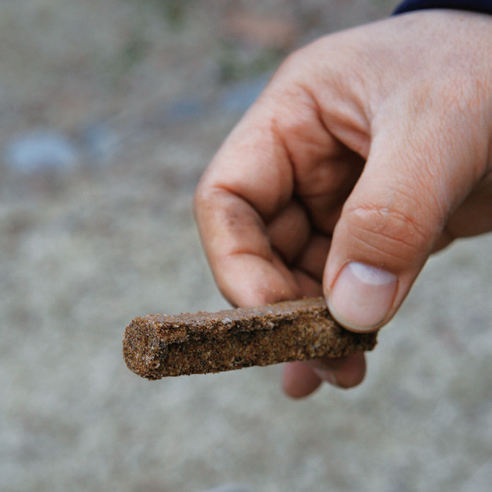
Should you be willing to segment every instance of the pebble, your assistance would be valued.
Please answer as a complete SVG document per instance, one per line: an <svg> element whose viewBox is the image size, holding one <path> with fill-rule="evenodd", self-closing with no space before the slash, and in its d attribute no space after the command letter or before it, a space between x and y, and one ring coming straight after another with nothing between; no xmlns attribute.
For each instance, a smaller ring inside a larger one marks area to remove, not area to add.
<svg viewBox="0 0 492 492"><path fill-rule="evenodd" d="M24 174L29 174L47 170L53 170L65 172L73 170L79 163L79 153L77 147L72 143L70 139L58 131L49 129L39 129L14 137L7 145L4 151L4 156L5 162L11 170Z"/></svg>

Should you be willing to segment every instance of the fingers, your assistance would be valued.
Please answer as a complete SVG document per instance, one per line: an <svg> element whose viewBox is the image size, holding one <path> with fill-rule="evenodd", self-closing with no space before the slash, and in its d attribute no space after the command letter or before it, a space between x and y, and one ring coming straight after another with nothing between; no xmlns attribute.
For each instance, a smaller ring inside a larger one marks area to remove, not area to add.
<svg viewBox="0 0 492 492"><path fill-rule="evenodd" d="M326 359L303 362L296 362L284 365L283 386L285 393L294 398L301 398L311 395L324 381L338 388L345 389L351 388L360 384L364 379L366 372L366 362L363 354L354 354L348 357L332 359L326 358Z"/></svg>
<svg viewBox="0 0 492 492"><path fill-rule="evenodd" d="M292 264L297 258L305 246L310 234L310 228L309 219L305 211L301 205L293 200L266 226L266 232L273 249L278 252L287 264Z"/></svg>
<svg viewBox="0 0 492 492"><path fill-rule="evenodd" d="M354 387L360 384L364 379L366 372L366 362L364 353L356 353L346 357L332 358L326 358L319 360L311 360L304 363L313 370L321 379L338 388L346 389Z"/></svg>
<svg viewBox="0 0 492 492"><path fill-rule="evenodd" d="M289 199L292 187L292 174L284 151L273 133L265 129L264 122L256 124L256 118L251 119L246 117L231 134L218 153L202 179L195 194L195 214L203 245L219 288L227 299L234 305L251 306L296 297L297 293L293 276L286 271L279 271L280 260L273 250L267 235L266 222L285 206Z"/></svg>
<svg viewBox="0 0 492 492"><path fill-rule="evenodd" d="M487 141L480 141L474 132L485 132L479 128L465 130L465 113L459 105L449 109L446 120L442 121L440 112L431 106L419 116L412 113L406 104L396 108L402 117L391 115L381 128L376 124L371 150L363 173L345 204L335 230L324 280L324 289L331 312L341 324L355 331L369 331L377 329L391 319L404 299L431 252L442 240L445 225L451 215L465 199L486 169L487 159ZM437 95L431 100L443 102Z"/></svg>
<svg viewBox="0 0 492 492"><path fill-rule="evenodd" d="M201 181L195 195L195 214L203 244L218 286L227 299L235 305L248 306L263 304L309 295L319 295L321 277L319 267L302 253L309 248L313 234L310 216L306 212L306 207L296 201L297 187L305 194L311 194L313 187L333 186L332 181L320 180L327 167L324 163L329 155L338 155L339 145L326 131L319 119L312 101L302 90L291 91L288 75L277 79L232 132L217 154ZM326 258L327 246L325 241L313 249L324 250L325 258L316 258L322 266ZM327 172L333 177L342 172L343 166L339 165ZM342 182L347 178L340 176Z"/></svg>
<svg viewBox="0 0 492 492"><path fill-rule="evenodd" d="M283 381L282 382L285 393L293 398L303 398L313 393L322 383L322 379L308 366L301 362L293 362L284 365Z"/></svg>

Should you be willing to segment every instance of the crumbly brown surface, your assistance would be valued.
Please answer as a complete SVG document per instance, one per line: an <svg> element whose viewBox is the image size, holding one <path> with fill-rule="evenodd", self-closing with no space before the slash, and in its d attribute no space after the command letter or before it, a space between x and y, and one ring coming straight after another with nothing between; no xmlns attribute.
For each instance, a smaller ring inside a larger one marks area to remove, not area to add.
<svg viewBox="0 0 492 492"><path fill-rule="evenodd" d="M283 362L328 357L338 357L373 349L376 344L376 333L356 334L344 329L333 320L322 297L285 302L254 308L243 308L221 311L217 313L204 313L173 315L150 315L134 319L126 329L123 345L124 358L129 368L138 375L152 380L164 377L226 371L252 366L264 366Z"/></svg>

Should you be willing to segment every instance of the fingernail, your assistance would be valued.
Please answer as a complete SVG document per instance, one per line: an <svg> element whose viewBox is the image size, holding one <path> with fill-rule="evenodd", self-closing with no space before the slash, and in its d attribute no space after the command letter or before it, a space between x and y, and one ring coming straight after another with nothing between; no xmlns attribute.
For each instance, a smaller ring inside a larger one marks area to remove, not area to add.
<svg viewBox="0 0 492 492"><path fill-rule="evenodd" d="M348 328L358 331L369 331L384 322L391 308L396 292L398 280L394 274L360 262L351 262L344 267L336 280L328 299L328 305L332 314L337 321Z"/></svg>

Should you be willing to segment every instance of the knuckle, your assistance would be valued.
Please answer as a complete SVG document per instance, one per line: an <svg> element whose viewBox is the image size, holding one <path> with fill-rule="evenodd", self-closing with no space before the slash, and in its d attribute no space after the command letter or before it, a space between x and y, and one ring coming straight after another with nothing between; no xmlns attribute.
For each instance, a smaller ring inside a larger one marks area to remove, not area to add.
<svg viewBox="0 0 492 492"><path fill-rule="evenodd" d="M377 204L352 207L346 213L349 235L356 240L358 249L362 248L369 256L373 256L376 263L383 263L389 266L394 270L399 270L415 263L421 263L422 257L426 256L433 239L431 233L423 225L416 211L401 210L397 207Z"/></svg>

